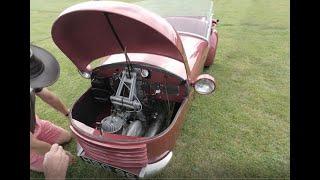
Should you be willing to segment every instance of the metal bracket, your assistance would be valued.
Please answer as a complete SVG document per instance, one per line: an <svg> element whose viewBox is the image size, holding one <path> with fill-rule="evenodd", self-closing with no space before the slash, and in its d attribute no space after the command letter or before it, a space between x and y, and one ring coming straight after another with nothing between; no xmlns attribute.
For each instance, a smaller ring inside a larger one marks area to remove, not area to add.
<svg viewBox="0 0 320 180"><path fill-rule="evenodd" d="M138 110L141 106L141 104L136 100L135 100L134 96L136 93L136 80L137 76L136 72L130 72L130 76L128 78L128 72L123 70L121 79L115 96L110 96L110 99L113 105L123 106L131 109ZM121 95L125 87L123 86L127 86L131 89L128 90L130 91L128 97Z"/></svg>

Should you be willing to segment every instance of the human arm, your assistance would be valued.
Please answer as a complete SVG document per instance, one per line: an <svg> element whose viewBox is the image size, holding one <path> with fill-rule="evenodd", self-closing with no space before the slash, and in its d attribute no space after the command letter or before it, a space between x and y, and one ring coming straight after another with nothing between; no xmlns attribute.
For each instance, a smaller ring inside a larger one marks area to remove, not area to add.
<svg viewBox="0 0 320 180"><path fill-rule="evenodd" d="M52 92L47 89L48 88L43 88L40 92L36 92L36 95L42 99L45 102L55 109L62 113L63 115L67 116L69 114L69 110L67 108L64 104L59 97Z"/></svg>
<svg viewBox="0 0 320 180"><path fill-rule="evenodd" d="M49 143L39 140L30 132L30 148L35 151L42 155L43 155L49 151L51 147L51 145Z"/></svg>

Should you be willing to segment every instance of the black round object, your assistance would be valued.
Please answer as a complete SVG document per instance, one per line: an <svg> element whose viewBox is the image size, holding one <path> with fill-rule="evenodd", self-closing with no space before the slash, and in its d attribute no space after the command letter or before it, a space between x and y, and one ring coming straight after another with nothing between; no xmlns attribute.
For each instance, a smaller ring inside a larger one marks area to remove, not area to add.
<svg viewBox="0 0 320 180"><path fill-rule="evenodd" d="M30 44L30 87L35 89L36 88L40 88L47 87L55 83L58 78L60 74L60 67L58 62L53 55L46 50L37 46Z"/></svg>

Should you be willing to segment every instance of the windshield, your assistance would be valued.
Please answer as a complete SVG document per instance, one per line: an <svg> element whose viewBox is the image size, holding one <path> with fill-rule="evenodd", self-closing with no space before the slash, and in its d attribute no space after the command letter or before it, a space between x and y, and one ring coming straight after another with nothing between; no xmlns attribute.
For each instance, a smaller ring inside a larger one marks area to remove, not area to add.
<svg viewBox="0 0 320 180"><path fill-rule="evenodd" d="M213 4L211 0L197 0L196 2L193 0L155 0L129 1L121 0L124 2L129 2L140 6L161 16L167 20L179 33L188 33L195 34L208 39L211 27L211 22L213 11L212 13L212 8Z"/></svg>

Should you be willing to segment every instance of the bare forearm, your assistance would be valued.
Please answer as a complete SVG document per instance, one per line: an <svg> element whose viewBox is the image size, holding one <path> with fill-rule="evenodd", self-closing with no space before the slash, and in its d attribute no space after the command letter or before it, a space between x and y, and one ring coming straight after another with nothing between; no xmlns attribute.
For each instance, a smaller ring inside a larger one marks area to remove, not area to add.
<svg viewBox="0 0 320 180"><path fill-rule="evenodd" d="M32 148L33 150L38 152L39 154L44 155L50 150L51 145L48 143L41 141L38 145Z"/></svg>
<svg viewBox="0 0 320 180"><path fill-rule="evenodd" d="M65 105L60 101L61 100L57 98L54 98L50 99L43 99L44 101L55 109L62 113L64 115L65 115L69 112Z"/></svg>
<svg viewBox="0 0 320 180"><path fill-rule="evenodd" d="M58 96L57 96L46 88L43 88L42 91L41 91L38 93L37 94L42 100L60 112L65 115L69 112L67 108L59 98Z"/></svg>
<svg viewBox="0 0 320 180"><path fill-rule="evenodd" d="M40 140L34 139L30 142L30 148L38 153L42 155L46 155L44 154L46 153L50 150L51 146L50 144Z"/></svg>

